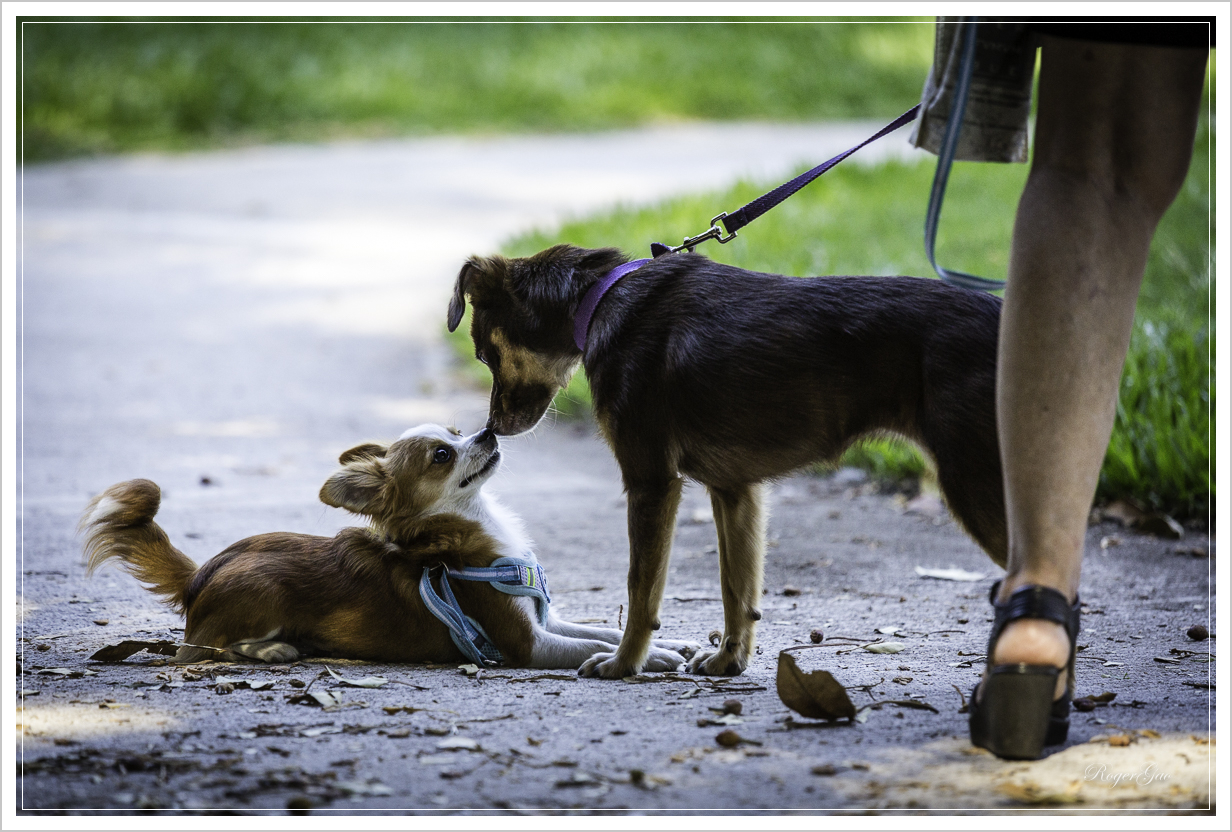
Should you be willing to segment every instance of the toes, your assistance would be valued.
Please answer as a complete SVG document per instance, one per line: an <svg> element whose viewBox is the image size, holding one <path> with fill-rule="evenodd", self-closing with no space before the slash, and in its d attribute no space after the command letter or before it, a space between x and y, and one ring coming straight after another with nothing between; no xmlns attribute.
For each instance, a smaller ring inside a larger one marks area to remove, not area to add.
<svg viewBox="0 0 1232 832"><path fill-rule="evenodd" d="M671 650L661 650L657 649L652 651L643 669L658 672L671 671L676 669L683 663L684 659L681 655Z"/></svg>

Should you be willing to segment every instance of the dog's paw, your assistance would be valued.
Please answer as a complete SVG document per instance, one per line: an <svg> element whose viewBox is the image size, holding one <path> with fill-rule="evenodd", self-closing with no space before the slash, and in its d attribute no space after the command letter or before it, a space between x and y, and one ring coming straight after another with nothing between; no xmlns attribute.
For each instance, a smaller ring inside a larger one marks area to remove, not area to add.
<svg viewBox="0 0 1232 832"><path fill-rule="evenodd" d="M300 654L297 648L290 644L282 642L271 641L269 642L241 643L232 645L229 649L238 654L267 663L278 664L294 662L299 658Z"/></svg>
<svg viewBox="0 0 1232 832"><path fill-rule="evenodd" d="M730 651L720 649L718 650L707 650L695 654L689 663L688 668L689 672L701 675L724 676L733 676L741 674L746 668L748 659L736 655Z"/></svg>
<svg viewBox="0 0 1232 832"><path fill-rule="evenodd" d="M692 659L703 646L696 642L686 641L664 640L655 639L653 643L655 647L674 652L686 659Z"/></svg>
<svg viewBox="0 0 1232 832"><path fill-rule="evenodd" d="M653 646L643 667L643 671L664 672L676 670L684 663L685 657L672 649L661 649Z"/></svg>
<svg viewBox="0 0 1232 832"><path fill-rule="evenodd" d="M579 676L612 679L620 679L639 673L641 668L631 666L620 660L616 652L596 653L588 659L581 666L578 671Z"/></svg>

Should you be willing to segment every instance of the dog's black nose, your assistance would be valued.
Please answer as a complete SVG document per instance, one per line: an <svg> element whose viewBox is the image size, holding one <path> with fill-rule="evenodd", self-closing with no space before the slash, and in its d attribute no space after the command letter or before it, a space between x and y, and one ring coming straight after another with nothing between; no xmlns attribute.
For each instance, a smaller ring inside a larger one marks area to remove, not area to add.
<svg viewBox="0 0 1232 832"><path fill-rule="evenodd" d="M490 426L485 426L482 430L475 435L474 442L477 444L488 442L496 437Z"/></svg>

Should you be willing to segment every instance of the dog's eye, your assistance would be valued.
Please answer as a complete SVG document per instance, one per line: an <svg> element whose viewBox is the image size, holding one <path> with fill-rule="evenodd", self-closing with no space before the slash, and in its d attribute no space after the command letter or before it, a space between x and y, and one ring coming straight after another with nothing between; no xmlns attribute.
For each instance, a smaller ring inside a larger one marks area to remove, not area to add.
<svg viewBox="0 0 1232 832"><path fill-rule="evenodd" d="M451 449L444 447L440 447L434 452L433 459L434 463L442 464L450 461L453 457L453 453Z"/></svg>
<svg viewBox="0 0 1232 832"><path fill-rule="evenodd" d="M476 359L487 366L489 363L486 353L481 350L476 352Z"/></svg>

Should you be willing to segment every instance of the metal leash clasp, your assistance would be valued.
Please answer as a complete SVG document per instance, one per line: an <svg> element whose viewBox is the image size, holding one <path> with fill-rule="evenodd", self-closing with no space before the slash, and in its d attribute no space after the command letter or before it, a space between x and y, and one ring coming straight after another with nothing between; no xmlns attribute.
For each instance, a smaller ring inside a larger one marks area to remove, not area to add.
<svg viewBox="0 0 1232 832"><path fill-rule="evenodd" d="M727 212L722 212L710 220L710 228L698 235L685 238L680 246L674 247L665 247L665 253L674 253L685 250L692 252L695 246L707 240L715 239L722 245L737 237L737 233L733 231L724 236L724 230L717 225L719 221L728 216Z"/></svg>

